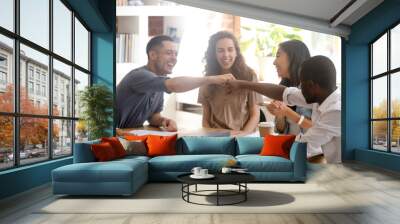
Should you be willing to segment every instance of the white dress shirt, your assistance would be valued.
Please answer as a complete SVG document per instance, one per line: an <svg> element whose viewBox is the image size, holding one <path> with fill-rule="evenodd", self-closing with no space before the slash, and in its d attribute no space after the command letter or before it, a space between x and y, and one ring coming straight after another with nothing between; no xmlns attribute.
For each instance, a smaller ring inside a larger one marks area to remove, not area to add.
<svg viewBox="0 0 400 224"><path fill-rule="evenodd" d="M296 138L297 141L307 143L307 157L309 157L323 153L328 163L341 163L341 96L340 91L338 88L326 98L320 106L319 103L307 104L301 92L301 90L295 87L287 87L283 94L283 102L291 106L299 106L313 109L311 114L312 126L305 134L299 134Z"/></svg>

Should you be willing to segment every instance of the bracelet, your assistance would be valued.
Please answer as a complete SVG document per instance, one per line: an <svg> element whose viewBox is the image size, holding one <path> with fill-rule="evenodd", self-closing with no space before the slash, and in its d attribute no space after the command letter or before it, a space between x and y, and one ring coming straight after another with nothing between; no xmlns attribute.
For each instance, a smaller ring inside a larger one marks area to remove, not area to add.
<svg viewBox="0 0 400 224"><path fill-rule="evenodd" d="M305 117L302 115L301 114L299 121L296 123L300 126L304 120Z"/></svg>

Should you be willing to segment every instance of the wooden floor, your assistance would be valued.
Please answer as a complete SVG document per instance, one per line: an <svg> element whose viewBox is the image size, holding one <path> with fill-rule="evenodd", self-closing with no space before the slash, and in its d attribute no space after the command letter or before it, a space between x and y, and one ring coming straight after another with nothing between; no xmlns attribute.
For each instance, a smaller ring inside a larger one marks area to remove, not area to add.
<svg viewBox="0 0 400 224"><path fill-rule="evenodd" d="M242 214L129 214L37 214L33 212L38 208L54 200L49 184L13 197L0 202L0 223L25 223L29 224L76 223L92 224L96 223L113 224L127 224L131 223L144 224L184 224L218 224L222 223L233 224L244 223L248 224L271 223L302 223L306 224L319 223L363 223L396 224L400 223L400 175L379 169L356 163L347 163L339 165L311 165L308 175L308 182L319 184L347 201L361 201L367 204L361 213L353 214Z"/></svg>

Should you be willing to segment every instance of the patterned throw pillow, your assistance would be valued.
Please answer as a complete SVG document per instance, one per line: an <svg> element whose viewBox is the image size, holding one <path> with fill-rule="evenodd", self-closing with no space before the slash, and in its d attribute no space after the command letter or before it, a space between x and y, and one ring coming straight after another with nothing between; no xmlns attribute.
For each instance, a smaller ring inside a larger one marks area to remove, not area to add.
<svg viewBox="0 0 400 224"><path fill-rule="evenodd" d="M123 138L119 138L120 141L122 145L125 150L127 155L135 155L146 156L147 154L147 149L144 141L138 140L127 140Z"/></svg>

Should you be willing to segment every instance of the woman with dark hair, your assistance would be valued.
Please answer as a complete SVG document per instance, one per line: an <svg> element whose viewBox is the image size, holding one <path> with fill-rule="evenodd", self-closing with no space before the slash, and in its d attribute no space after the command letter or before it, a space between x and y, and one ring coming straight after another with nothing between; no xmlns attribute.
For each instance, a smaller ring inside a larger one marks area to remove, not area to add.
<svg viewBox="0 0 400 224"><path fill-rule="evenodd" d="M200 88L199 92L198 101L203 107L203 127L230 129L232 136L237 136L249 134L254 132L259 121L259 108L257 104L260 102L258 95L254 92L246 90L229 90L223 86L209 85ZM232 33L225 31L220 31L211 36L209 40L209 44L205 56L206 65L205 68L205 76L215 76L227 73L231 73L236 79L257 82L257 77L254 71L246 65L244 58L241 53L237 39Z"/></svg>
<svg viewBox="0 0 400 224"><path fill-rule="evenodd" d="M310 54L308 48L302 41L296 40L291 40L280 43L274 62L278 75L282 79L280 85L288 87L299 87L300 82L299 78L300 68L304 61L310 58ZM311 122L309 119L311 116L311 110L300 107L289 107L278 101L274 101L266 107L275 117L276 130L280 133L289 134L299 134L302 130L302 128L306 129L311 127ZM296 113L300 115L301 119L298 121Z"/></svg>

